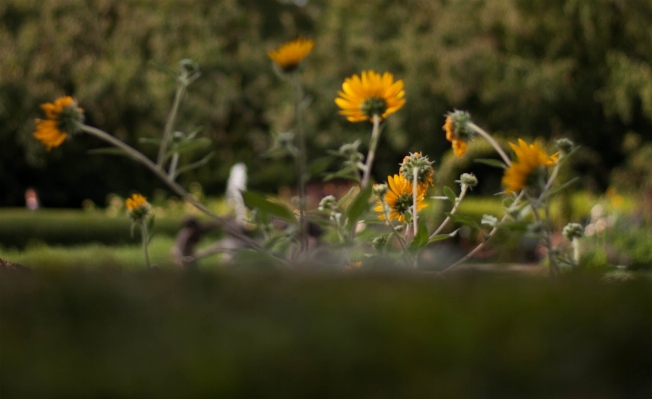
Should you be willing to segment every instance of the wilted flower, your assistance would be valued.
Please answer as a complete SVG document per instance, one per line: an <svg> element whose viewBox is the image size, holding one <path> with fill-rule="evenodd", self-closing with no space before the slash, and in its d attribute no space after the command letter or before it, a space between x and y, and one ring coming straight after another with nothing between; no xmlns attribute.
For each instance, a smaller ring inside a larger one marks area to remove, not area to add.
<svg viewBox="0 0 652 399"><path fill-rule="evenodd" d="M467 143L472 139L475 133L469 126L471 120L470 113L463 111L456 110L453 112L449 112L446 116L446 120L443 129L446 133L446 139L452 143L452 147L454 154L458 157L462 157L466 152L468 147Z"/></svg>
<svg viewBox="0 0 652 399"><path fill-rule="evenodd" d="M45 113L48 119L44 120L37 119L36 131L32 135L44 145L45 145L48 151L59 146L65 141L69 134L74 134L79 132L81 124L84 120L83 110L77 106L77 104L73 98L69 96L65 96L57 99L54 103L45 103L40 106Z"/></svg>

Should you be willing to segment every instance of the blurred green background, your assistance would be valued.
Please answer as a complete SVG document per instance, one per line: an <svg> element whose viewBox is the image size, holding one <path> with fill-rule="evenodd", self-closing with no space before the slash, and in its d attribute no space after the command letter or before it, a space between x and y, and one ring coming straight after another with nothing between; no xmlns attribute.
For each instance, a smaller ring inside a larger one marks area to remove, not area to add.
<svg viewBox="0 0 652 399"><path fill-rule="evenodd" d="M270 147L272 134L292 128L292 99L289 87L274 74L265 51L299 35L315 39L315 50L306 60L301 79L312 102L307 114L309 159L315 159L347 142L360 138L367 142L370 128L366 123L351 124L338 114L333 100L345 77L364 69L387 70L405 81L407 105L387 121L374 171L377 181L396 171L396 165L408 151L421 151L438 162L451 149L441 130L446 112L455 108L469 110L478 124L508 140L518 137L571 138L584 147L571 167L584 177L584 187L600 192L610 183L612 167L624 168L616 181L630 189L652 186L650 175L627 172L629 166L646 171L649 159L640 155L640 148L652 149L652 3L647 1L581 0L426 0L386 1L308 0L300 2L263 0L163 1L6 0L0 7L0 206L23 206L25 188L36 187L45 207L79 207L86 197L103 206L109 192L125 195L136 189L148 195L160 185L147 171L125 158L89 155L86 151L105 145L84 134L48 153L31 137L40 104L64 95L73 95L85 111L88 124L102 128L151 155L155 149L138 144L138 137L159 137L174 93L174 81L148 63L152 61L173 66L183 57L197 60L203 75L190 88L181 109L178 129L187 132L200 127L203 136L211 139L217 156L205 167L181 177L184 185L197 180L209 196L222 194L230 165L241 161L249 165L251 188L271 192L296 181L290 160L261 159L261 154ZM210 148L188 155L185 161L201 158ZM626 159L638 148L640 161ZM497 182L487 193L500 190Z"/></svg>

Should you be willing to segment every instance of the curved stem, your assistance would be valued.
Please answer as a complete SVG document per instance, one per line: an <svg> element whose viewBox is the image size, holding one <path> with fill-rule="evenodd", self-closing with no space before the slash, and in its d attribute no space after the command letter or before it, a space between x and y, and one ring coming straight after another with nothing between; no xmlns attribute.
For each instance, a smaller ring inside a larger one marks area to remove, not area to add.
<svg viewBox="0 0 652 399"><path fill-rule="evenodd" d="M378 115L373 115L373 123L372 134L368 154L366 159L363 177L361 185L361 188L365 188L369 184L370 176L371 171L375 155L376 148L379 140L380 132L379 126L380 124L380 119Z"/></svg>
<svg viewBox="0 0 652 399"><path fill-rule="evenodd" d="M431 239L440 233L446 225L450 220L453 215L455 214L468 190L468 186L462 185L461 191L459 196L456 200L455 204L450 213L438 228L430 235L429 239Z"/></svg>
<svg viewBox="0 0 652 399"><path fill-rule="evenodd" d="M178 195L217 222L225 232L245 242L251 247L260 250L266 251L260 244L243 234L228 223L190 195L184 188L174 181L169 178L164 171L144 155L120 140L99 129L86 125L82 125L81 130L109 143L116 147L121 149L134 159L146 167L168 186Z"/></svg>
<svg viewBox="0 0 652 399"><path fill-rule="evenodd" d="M465 256L453 264L449 266L440 272L440 274L444 274L449 272L455 268L462 264L475 255L498 231L498 227L496 225L490 232L483 241L483 242L479 244L470 252ZM512 206L515 206L522 198L526 194L522 190L521 192L514 202ZM508 213L504 213L506 214L501 218L500 223L506 220L508 216Z"/></svg>
<svg viewBox="0 0 652 399"><path fill-rule="evenodd" d="M494 138L488 133L473 123L469 121L469 126L477 133L490 143L498 153L506 164L507 166L511 166L511 161L509 158Z"/></svg>

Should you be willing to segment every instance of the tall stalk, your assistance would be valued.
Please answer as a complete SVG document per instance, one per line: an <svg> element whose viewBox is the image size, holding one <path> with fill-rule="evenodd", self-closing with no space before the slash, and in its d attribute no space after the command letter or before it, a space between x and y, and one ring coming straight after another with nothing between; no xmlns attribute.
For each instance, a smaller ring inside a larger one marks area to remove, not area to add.
<svg viewBox="0 0 652 399"><path fill-rule="evenodd" d="M373 124L372 133L368 154L365 163L364 172L362 181L361 188L367 187L369 183L371 171L380 134L380 117L376 114L374 114L372 120Z"/></svg>

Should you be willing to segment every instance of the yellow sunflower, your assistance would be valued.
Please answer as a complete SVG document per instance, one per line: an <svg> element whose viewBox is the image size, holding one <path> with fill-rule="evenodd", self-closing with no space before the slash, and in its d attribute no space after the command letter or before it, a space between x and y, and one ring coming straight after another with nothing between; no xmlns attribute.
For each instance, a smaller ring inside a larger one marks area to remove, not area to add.
<svg viewBox="0 0 652 399"><path fill-rule="evenodd" d="M462 135L458 133L455 129L454 124L454 114L449 114L446 119L443 129L446 133L446 139L451 143L454 154L458 157L462 157L466 153L468 146L467 144L468 136Z"/></svg>
<svg viewBox="0 0 652 399"><path fill-rule="evenodd" d="M517 192L525 188L540 186L545 183L547 176L546 166L551 166L558 162L558 153L549 156L538 141L533 144L528 144L520 138L517 145L508 143L515 153L516 158L505 172L502 181L507 193L512 193Z"/></svg>
<svg viewBox="0 0 652 399"><path fill-rule="evenodd" d="M341 108L340 114L346 116L350 122L359 122L367 120L373 121L373 115L378 115L382 119L399 110L405 103L404 81L400 80L395 81L392 73L386 72L382 75L370 70L361 72L361 77L354 75L350 78L346 78L342 86L342 91L338 91L339 97L335 99L335 103Z"/></svg>
<svg viewBox="0 0 652 399"><path fill-rule="evenodd" d="M295 70L303 59L311 52L314 46L314 41L308 39L301 38L288 42L278 47L277 49L268 51L268 55L284 72L291 72Z"/></svg>
<svg viewBox="0 0 652 399"><path fill-rule="evenodd" d="M73 98L69 96L58 98L54 103L45 103L40 105L46 116L47 120L36 119L37 126L33 136L43 144L49 152L53 148L60 146L70 134L76 133L79 129L79 125L83 120L83 110L77 106L77 104Z"/></svg>
<svg viewBox="0 0 652 399"><path fill-rule="evenodd" d="M411 209L413 205L413 184L401 175L395 175L393 176L388 176L388 190L385 196L385 201L390 208L389 216L390 220L395 219L401 222L405 221L405 216ZM427 205L424 200L427 189L427 185L418 185L417 190L417 212L426 207ZM385 219L383 202L379 201L374 210L380 213L379 219Z"/></svg>
<svg viewBox="0 0 652 399"><path fill-rule="evenodd" d="M134 220L141 219L149 213L150 206L145 197L140 194L135 193L131 197L126 199L125 204L127 211L128 215Z"/></svg>

